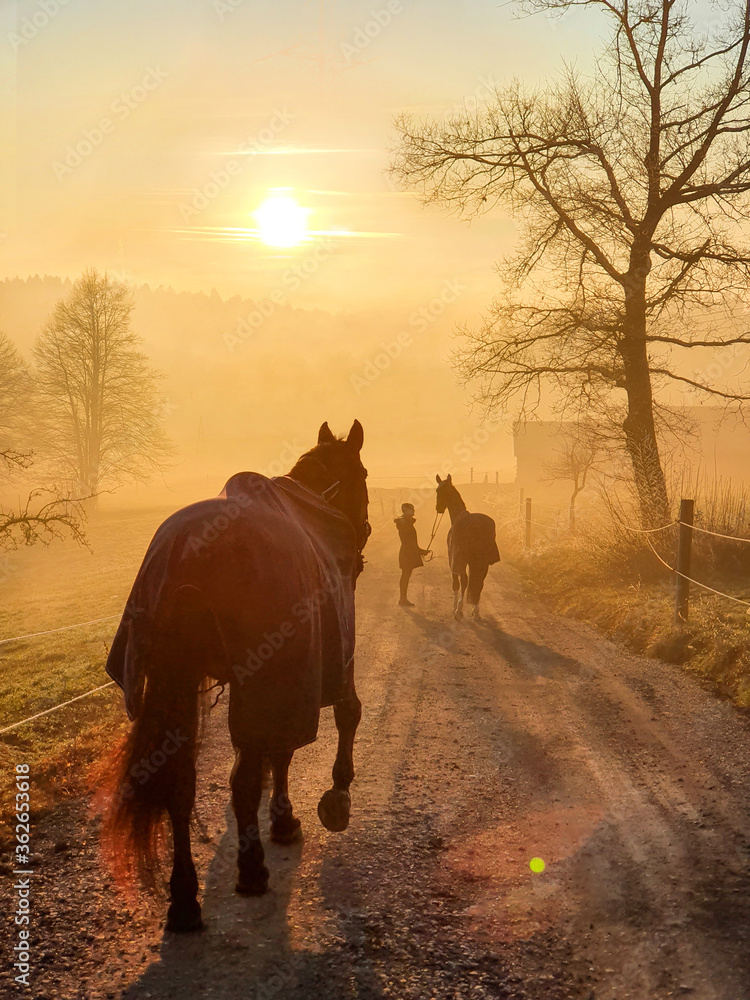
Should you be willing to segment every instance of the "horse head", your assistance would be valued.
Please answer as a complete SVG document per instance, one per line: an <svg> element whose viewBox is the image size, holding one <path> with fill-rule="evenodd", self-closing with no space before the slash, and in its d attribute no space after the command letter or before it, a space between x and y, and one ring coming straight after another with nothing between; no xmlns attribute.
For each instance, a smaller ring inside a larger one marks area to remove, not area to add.
<svg viewBox="0 0 750 1000"><path fill-rule="evenodd" d="M361 461L360 453L363 443L363 428L359 421L355 420L346 438L336 438L325 421L320 428L316 446L301 457L290 474L295 478L321 493L330 504L351 520L355 532L359 565L358 570L362 568L361 554L371 531L367 516L368 512L367 471Z"/></svg>
<svg viewBox="0 0 750 1000"><path fill-rule="evenodd" d="M437 487L436 494L436 512L442 514L449 507L451 500L457 496L458 492L452 483L452 478L450 472L443 481L437 473L436 476Z"/></svg>

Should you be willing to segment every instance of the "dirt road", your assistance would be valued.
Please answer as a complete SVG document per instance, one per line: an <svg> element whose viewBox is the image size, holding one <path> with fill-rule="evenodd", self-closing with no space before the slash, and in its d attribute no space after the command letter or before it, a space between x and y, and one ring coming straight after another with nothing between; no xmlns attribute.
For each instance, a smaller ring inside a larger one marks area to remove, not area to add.
<svg viewBox="0 0 750 1000"><path fill-rule="evenodd" d="M204 876L204 934L163 937L161 907L138 914L115 899L99 868L89 820L82 838L75 831L84 814L74 806L37 836L43 882L37 884L38 948L48 956L37 965L35 996L155 998L400 998L480 998L615 1000L748 1000L750 988L750 726L733 708L704 692L679 668L631 656L578 623L560 619L521 592L513 571L503 565L490 571L480 623L453 622L446 564L441 556L414 575L412 611L395 605L394 543L387 531L375 536L358 593L358 687L365 711L356 746L352 825L345 834L328 834L314 811L334 758L335 730L328 710L318 743L297 753L292 766L292 796L306 835L303 846L268 846L271 892L258 900L234 896L234 828L226 800L231 754L221 705L212 713L202 759L199 807L204 836L197 849ZM535 875L528 865L534 856L545 860L545 871Z"/></svg>

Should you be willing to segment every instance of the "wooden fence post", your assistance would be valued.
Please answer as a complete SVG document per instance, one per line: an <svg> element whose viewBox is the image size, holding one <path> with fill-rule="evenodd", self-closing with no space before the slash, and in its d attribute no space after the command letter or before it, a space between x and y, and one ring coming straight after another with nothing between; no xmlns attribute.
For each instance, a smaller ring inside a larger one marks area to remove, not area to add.
<svg viewBox="0 0 750 1000"><path fill-rule="evenodd" d="M470 483L473 484L474 480L474 471L473 466L470 470Z"/></svg>
<svg viewBox="0 0 750 1000"><path fill-rule="evenodd" d="M522 519L524 516L524 495L525 493L524 488L520 488L519 511L519 515Z"/></svg>
<svg viewBox="0 0 750 1000"><path fill-rule="evenodd" d="M681 499L680 507L678 544L675 586L675 622L678 626L684 624L688 619L690 582L685 577L690 576L694 512L694 499Z"/></svg>
<svg viewBox="0 0 750 1000"><path fill-rule="evenodd" d="M532 522L531 518L532 502L530 497L526 498L525 505L526 509L525 514L525 547L530 549L532 538Z"/></svg>

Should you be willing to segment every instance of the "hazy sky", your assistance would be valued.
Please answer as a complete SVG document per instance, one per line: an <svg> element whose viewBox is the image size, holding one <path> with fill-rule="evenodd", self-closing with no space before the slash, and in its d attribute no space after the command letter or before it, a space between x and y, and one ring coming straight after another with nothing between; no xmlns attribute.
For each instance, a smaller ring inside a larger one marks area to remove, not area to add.
<svg viewBox="0 0 750 1000"><path fill-rule="evenodd" d="M367 421L372 471L433 468L448 444L476 434L480 415L468 413L466 391L457 385L447 361L453 323L476 320L496 289L493 263L511 245L515 226L500 212L469 224L421 206L412 193L396 190L386 176L396 112L441 114L482 101L494 86L520 76L533 85L558 71L565 60L586 68L597 45L598 19L590 13L517 20L507 5L480 0L461 3L444 0L276 0L0 0L0 59L2 67L0 231L0 276L47 274L75 278L89 265L132 281L262 300L281 290L286 304L359 314L363 321L347 329L353 374L359 374L403 328L414 333L415 350L363 393L355 389L308 414L304 400L297 400L301 437L325 418L344 431L355 414ZM279 187L304 207L311 238L291 250L271 247L256 237L255 210ZM510 437L505 431L459 462L460 468L510 466ZM419 332L409 318L446 295L451 307ZM394 432L406 420L414 457L393 453ZM248 348L238 359L245 385L252 386L254 355ZM340 379L350 377L331 353L330 371ZM267 389L285 400L284 379ZM159 330L147 330L149 349ZM300 337L301 355L313 348ZM220 334L206 329L206 344Z"/></svg>
<svg viewBox="0 0 750 1000"><path fill-rule="evenodd" d="M264 295L274 288L291 263L303 263L320 241L322 262L300 289L295 301L329 308L431 296L445 278L464 278L481 301L493 287L492 263L512 239L513 224L500 213L469 225L421 208L412 195L394 190L385 175L393 114L403 109L440 114L460 103L481 100L492 84L519 75L534 82L560 68L562 58L584 64L590 59L598 22L591 14L517 20L508 6L479 0L462 3L428 0L347 2L226 0L35 0L13 3L2 0L3 119L4 173L0 273L11 275L44 272L74 276L92 262L136 279L188 289L217 287L221 294ZM273 188L287 187L308 213L309 229L322 234L290 252L271 249L244 231L256 225L251 214Z"/></svg>

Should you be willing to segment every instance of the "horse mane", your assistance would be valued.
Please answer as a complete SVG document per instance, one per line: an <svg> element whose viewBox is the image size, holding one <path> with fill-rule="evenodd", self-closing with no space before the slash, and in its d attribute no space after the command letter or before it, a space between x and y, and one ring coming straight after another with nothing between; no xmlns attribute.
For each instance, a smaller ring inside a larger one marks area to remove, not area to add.
<svg viewBox="0 0 750 1000"><path fill-rule="evenodd" d="M463 510L467 510L466 504L463 498L458 489L453 482L448 482L447 480L443 480L440 486L447 486L450 491L452 491L452 495L456 497L459 501L463 507Z"/></svg>
<svg viewBox="0 0 750 1000"><path fill-rule="evenodd" d="M327 441L316 445L301 455L287 475L292 478L298 479L300 472L304 477L305 467L305 463L308 463L311 458L325 464L320 457L321 453L326 454L333 446L343 443L345 439L341 436L332 441Z"/></svg>

